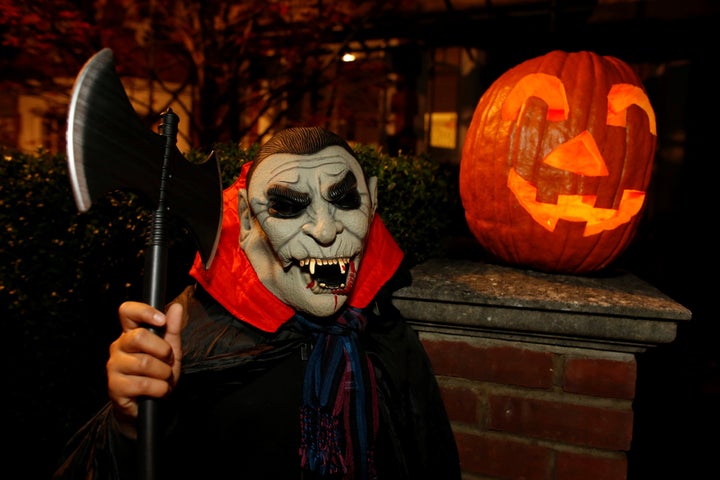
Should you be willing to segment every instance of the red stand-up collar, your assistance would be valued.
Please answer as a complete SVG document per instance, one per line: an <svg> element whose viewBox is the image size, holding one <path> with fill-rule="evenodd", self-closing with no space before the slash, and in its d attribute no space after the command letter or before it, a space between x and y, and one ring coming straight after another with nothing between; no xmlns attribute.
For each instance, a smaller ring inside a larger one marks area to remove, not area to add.
<svg viewBox="0 0 720 480"><path fill-rule="evenodd" d="M273 332L294 315L295 310L278 299L261 283L239 243L238 191L245 188L245 180L250 163L243 165L239 178L223 192L223 217L221 233L216 253L209 271L205 269L198 253L189 274L201 285L224 307L236 317L264 331ZM366 246L354 288L348 300L348 305L359 308L365 308L398 268L403 257L403 253L378 215L375 215L371 224Z"/></svg>

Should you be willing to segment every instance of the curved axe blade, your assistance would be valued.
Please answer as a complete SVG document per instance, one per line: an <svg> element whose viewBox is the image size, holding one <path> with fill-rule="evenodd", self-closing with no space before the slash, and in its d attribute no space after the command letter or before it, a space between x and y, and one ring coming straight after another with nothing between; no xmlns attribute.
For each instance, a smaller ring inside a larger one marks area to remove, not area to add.
<svg viewBox="0 0 720 480"><path fill-rule="evenodd" d="M67 133L67 156L71 183L77 208L82 212L88 211L94 200L111 191L125 189L137 192L157 205L159 199L166 139L147 128L135 111L115 70L112 51L106 48L91 57L83 67L75 81L69 109ZM222 220L222 187L219 165L214 154L201 164L193 164L175 147L169 159L169 181L166 193L166 202L171 214L183 220L192 233L205 267L209 269L218 244Z"/></svg>

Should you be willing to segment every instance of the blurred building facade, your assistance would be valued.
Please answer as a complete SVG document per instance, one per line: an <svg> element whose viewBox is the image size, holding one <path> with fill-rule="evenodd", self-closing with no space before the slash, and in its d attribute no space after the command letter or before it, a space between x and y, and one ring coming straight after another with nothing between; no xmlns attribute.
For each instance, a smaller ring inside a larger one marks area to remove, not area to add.
<svg viewBox="0 0 720 480"><path fill-rule="evenodd" d="M344 82L335 92L328 126L353 142L379 146L391 154L428 152L439 161L458 163L465 135L477 102L485 89L504 71L522 61L557 48L567 50L592 50L605 55L614 55L635 66L650 89L662 89L669 83L677 84L713 19L717 19L720 9L716 3L694 0L679 3L668 0L581 0L577 1L503 0L425 0L400 3L401 8L370 19L353 40L342 46L345 61L359 66L364 62L382 63L383 78L368 82L366 77ZM18 92L0 97L0 141L27 151L43 148L53 151L64 151L64 122L67 109L67 92L48 92L42 95L31 95ZM144 115L150 108L167 103L169 99L143 79L123 78L123 82L139 114ZM313 115L309 100L288 114L288 118L300 121ZM189 122L180 122L179 146L184 152L190 145ZM194 87L188 86L176 99L190 105ZM681 98L676 97L665 106L655 99L655 109L677 109ZM308 5L317 6L315 1L296 0L288 2L289 8L300 9ZM671 123L667 138L676 140L683 135ZM668 112L668 119L679 121L678 112ZM68 92L74 79L65 79Z"/></svg>

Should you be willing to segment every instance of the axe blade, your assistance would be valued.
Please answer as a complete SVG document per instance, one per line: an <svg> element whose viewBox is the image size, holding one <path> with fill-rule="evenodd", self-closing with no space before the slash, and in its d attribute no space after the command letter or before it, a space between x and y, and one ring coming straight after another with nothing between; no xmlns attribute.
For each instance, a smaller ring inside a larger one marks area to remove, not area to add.
<svg viewBox="0 0 720 480"><path fill-rule="evenodd" d="M87 61L76 78L69 107L67 127L67 157L70 179L76 206L81 213L87 211L95 200L111 191L126 189L141 194L156 206L159 200L166 139L147 128L135 111L115 70L112 51L106 47ZM220 167L214 154L201 164L190 163L175 146L168 161L170 176L166 196L166 202L171 214L181 219L192 233L205 268L209 268L216 250L220 234L223 206Z"/></svg>

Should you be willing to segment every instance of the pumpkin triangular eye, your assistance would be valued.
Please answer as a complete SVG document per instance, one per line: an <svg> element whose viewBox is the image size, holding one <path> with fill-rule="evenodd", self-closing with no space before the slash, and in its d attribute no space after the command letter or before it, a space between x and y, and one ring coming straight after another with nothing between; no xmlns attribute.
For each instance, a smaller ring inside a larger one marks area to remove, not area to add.
<svg viewBox="0 0 720 480"><path fill-rule="evenodd" d="M568 141L558 146L545 157L544 162L549 165L563 170L586 176L607 176L609 173L605 162L593 137L589 131L585 130L580 134Z"/></svg>
<svg viewBox="0 0 720 480"><path fill-rule="evenodd" d="M627 109L632 105L636 105L643 109L648 116L650 133L657 136L656 129L656 121L654 111L646 94L640 87L629 84L616 84L612 86L608 96L608 107L607 124L611 126L618 126L625 127L627 122Z"/></svg>

